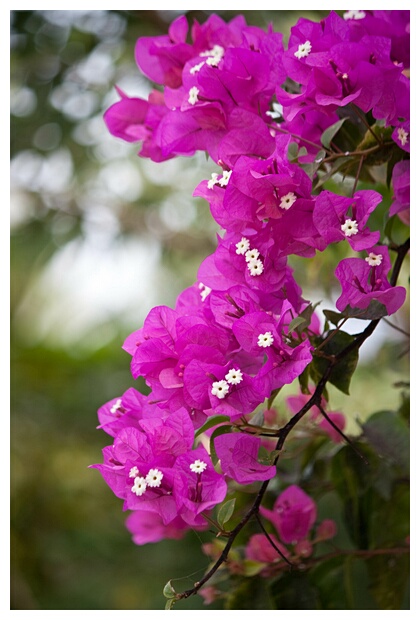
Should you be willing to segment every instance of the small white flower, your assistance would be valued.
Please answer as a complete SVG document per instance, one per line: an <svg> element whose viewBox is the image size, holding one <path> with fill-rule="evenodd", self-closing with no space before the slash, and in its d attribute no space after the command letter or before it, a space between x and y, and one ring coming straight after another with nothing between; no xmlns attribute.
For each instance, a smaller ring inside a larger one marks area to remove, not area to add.
<svg viewBox="0 0 420 620"><path fill-rule="evenodd" d="M232 174L232 170L228 171L223 171L222 177L218 182L220 186L227 186L228 183L231 175Z"/></svg>
<svg viewBox="0 0 420 620"><path fill-rule="evenodd" d="M219 175L216 173L211 173L211 179L208 181L207 186L209 189L213 189L214 185L219 183Z"/></svg>
<svg viewBox="0 0 420 620"><path fill-rule="evenodd" d="M202 67L205 63L205 61L203 61L199 63L198 64L193 66L190 70L190 74L194 74L198 72Z"/></svg>
<svg viewBox="0 0 420 620"><path fill-rule="evenodd" d="M258 343L257 341L258 346L263 347L261 348L266 348L270 346L274 343L274 339L272 333L270 332L265 332L267 333L260 334L258 337Z"/></svg>
<svg viewBox="0 0 420 620"><path fill-rule="evenodd" d="M378 266L382 263L383 258L382 254L376 254L372 252L370 252L368 257L365 258L365 260L371 267Z"/></svg>
<svg viewBox="0 0 420 620"><path fill-rule="evenodd" d="M252 260L247 263L248 269L251 275L251 276L255 276L263 274L264 266L260 259L255 259L257 260Z"/></svg>
<svg viewBox="0 0 420 620"><path fill-rule="evenodd" d="M230 384L232 385L236 385L242 382L243 378L243 374L241 370L239 369L231 369L225 376L226 381Z"/></svg>
<svg viewBox="0 0 420 620"><path fill-rule="evenodd" d="M222 58L223 57L215 56L210 56L205 61L207 65L212 66L217 66L220 62Z"/></svg>
<svg viewBox="0 0 420 620"><path fill-rule="evenodd" d="M199 89L195 86L194 86L189 90L189 94L188 101L191 105L195 105L198 101L198 99Z"/></svg>
<svg viewBox="0 0 420 620"><path fill-rule="evenodd" d="M344 20L358 20L363 19L366 15L367 14L363 11L359 10L350 10L346 12L345 12L343 16Z"/></svg>
<svg viewBox="0 0 420 620"><path fill-rule="evenodd" d="M401 127L400 126L397 130L397 133L398 139L403 147L404 146L407 144L409 134Z"/></svg>
<svg viewBox="0 0 420 620"><path fill-rule="evenodd" d="M138 496L140 496L144 494L147 488L147 484L145 478L143 477L136 477L134 481L134 485L132 486L131 491Z"/></svg>
<svg viewBox="0 0 420 620"><path fill-rule="evenodd" d="M202 57L217 57L221 59L223 57L224 53L224 48L221 46L216 44L211 50L204 51L199 54Z"/></svg>
<svg viewBox="0 0 420 620"><path fill-rule="evenodd" d="M299 45L298 49L294 54L295 57L299 59L303 58L308 56L312 49L312 45L308 39L306 42L300 45Z"/></svg>
<svg viewBox="0 0 420 620"><path fill-rule="evenodd" d="M213 382L212 387L211 393L215 396L220 399L224 399L227 394L229 391L229 386L226 380L221 380L219 381Z"/></svg>
<svg viewBox="0 0 420 620"><path fill-rule="evenodd" d="M201 291L200 295L203 302L210 293L212 288L208 287L202 283L200 283L199 286L199 288Z"/></svg>
<svg viewBox="0 0 420 620"><path fill-rule="evenodd" d="M207 465L206 463L198 459L193 462L190 465L190 470L195 473L200 474L206 469Z"/></svg>
<svg viewBox="0 0 420 620"><path fill-rule="evenodd" d="M247 263L248 262L258 259L260 254L258 250L254 248L255 249L249 250L245 253L245 257Z"/></svg>
<svg viewBox="0 0 420 620"><path fill-rule="evenodd" d="M341 230L343 231L346 237L349 237L357 234L358 232L358 224L356 220L346 219L345 223L341 226Z"/></svg>
<svg viewBox="0 0 420 620"><path fill-rule="evenodd" d="M130 469L129 476L131 478L136 478L138 476L139 472L138 468L135 466Z"/></svg>
<svg viewBox="0 0 420 620"><path fill-rule="evenodd" d="M146 482L149 487L160 487L162 479L163 479L163 474L160 470L156 469L150 469L146 477Z"/></svg>
<svg viewBox="0 0 420 620"><path fill-rule="evenodd" d="M289 192L289 193L281 197L280 204L280 208L287 210L292 206L297 199L297 197L293 192Z"/></svg>
<svg viewBox="0 0 420 620"><path fill-rule="evenodd" d="M236 254L240 255L244 255L248 250L250 246L250 243L248 239L244 237L242 237L240 241L236 245Z"/></svg>
<svg viewBox="0 0 420 620"><path fill-rule="evenodd" d="M115 413L117 412L120 407L122 403L121 399L118 399L110 409L110 412L114 414Z"/></svg>

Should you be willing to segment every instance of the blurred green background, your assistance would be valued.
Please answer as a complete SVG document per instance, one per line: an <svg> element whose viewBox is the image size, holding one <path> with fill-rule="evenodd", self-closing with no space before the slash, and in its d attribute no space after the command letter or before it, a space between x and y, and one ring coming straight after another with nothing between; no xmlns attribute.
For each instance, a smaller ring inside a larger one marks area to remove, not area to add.
<svg viewBox="0 0 420 620"><path fill-rule="evenodd" d="M162 587L170 578L180 579L178 589L190 588L208 565L200 548L212 535L192 532L182 540L136 547L126 529L120 503L90 464L102 461L101 449L112 441L97 428L96 409L131 386L143 390L144 384L131 378L128 355L120 348L126 336L140 326L149 309L158 304L172 305L180 291L194 282L198 265L214 248L217 229L204 202L190 197L194 188L215 169L203 154L156 164L136 157L136 148L109 135L102 119L103 111L116 100L115 83L131 96L146 96L152 86L136 69L133 49L138 36L166 33L168 25L181 11L11 11L11 536L11 610L163 609ZM355 374L351 399L331 392L332 409L342 407L348 416L350 430L358 428L355 421L384 406L398 405L399 393L393 384L407 379L408 355L396 361L408 344L403 335L385 324L366 347L363 362ZM319 264L295 261L298 279L309 299L327 301L332 292L327 268L319 272ZM326 12L268 11L244 11L248 22L265 28L271 21L275 29L286 34L301 15L315 19ZM202 609L203 599L196 597L182 603L182 609ZM210 11L185 11L189 19L206 20ZM406 310L391 321L406 329L408 322ZM227 21L238 12L217 11ZM333 251L327 261L336 262Z"/></svg>

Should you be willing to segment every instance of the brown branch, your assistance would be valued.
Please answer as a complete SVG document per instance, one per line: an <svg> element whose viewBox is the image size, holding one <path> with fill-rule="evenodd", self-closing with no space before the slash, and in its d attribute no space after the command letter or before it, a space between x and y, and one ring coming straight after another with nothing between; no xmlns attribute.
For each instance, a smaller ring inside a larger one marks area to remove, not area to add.
<svg viewBox="0 0 420 620"><path fill-rule="evenodd" d="M278 439L275 450L281 452L287 437L302 418L314 405L320 408L323 391L335 366L351 352L359 348L374 331L381 319L371 320L367 327L346 347L338 354L332 358L323 375L319 381L312 396L298 412L281 428L277 432ZM174 596L176 600L184 599L196 594L205 583L215 574L222 564L226 562L231 548L237 536L254 515L258 520L258 512L270 480L266 480L262 484L253 503L237 526L228 533L228 540L219 557L199 582L194 583L194 587ZM405 243L397 248L397 258L395 262L390 280L391 285L395 286L404 259L409 249L409 238ZM323 556L324 560L343 554L352 554L363 557L396 552L395 550L386 550L356 551L337 552ZM279 455L274 460L273 465L277 463ZM408 552L403 549L397 553ZM321 557L316 560L321 562Z"/></svg>

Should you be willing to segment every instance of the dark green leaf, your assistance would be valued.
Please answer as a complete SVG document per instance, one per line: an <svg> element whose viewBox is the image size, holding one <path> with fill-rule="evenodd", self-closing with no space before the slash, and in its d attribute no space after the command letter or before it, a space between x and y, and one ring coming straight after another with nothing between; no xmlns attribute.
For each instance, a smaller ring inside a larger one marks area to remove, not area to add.
<svg viewBox="0 0 420 620"><path fill-rule="evenodd" d="M364 320L376 320L388 315L388 312L385 306L376 300L371 300L368 307L364 309L360 308L354 308L347 306L343 312L343 315L347 318L356 318Z"/></svg>
<svg viewBox="0 0 420 620"><path fill-rule="evenodd" d="M349 394L349 389L352 376L357 366L358 360L358 350L354 349L337 364L334 367L330 375L329 380L334 386L345 394ZM327 356L335 356L342 352L347 346L353 342L353 336L342 331L339 331L331 336L332 332L327 333L325 340L331 337L322 349L323 354ZM323 357L314 356L312 364L316 372L315 373L320 377L324 374L329 364L329 360ZM322 341L321 339L317 344L319 345Z"/></svg>
<svg viewBox="0 0 420 620"><path fill-rule="evenodd" d="M340 321L344 318L343 314L334 311L328 310L324 310L323 312L329 322L337 326Z"/></svg>
<svg viewBox="0 0 420 620"><path fill-rule="evenodd" d="M329 149L332 140L341 128L345 121L348 120L348 117L344 117L329 127L322 133L321 138L321 143L325 148Z"/></svg>
<svg viewBox="0 0 420 620"><path fill-rule="evenodd" d="M367 562L369 571L371 592L375 598L379 608L385 610L393 610L410 609L407 605L407 593L409 586L409 578L410 570L409 553L403 555L395 556L391 554L372 558Z"/></svg>
<svg viewBox="0 0 420 620"><path fill-rule="evenodd" d="M258 576L242 579L237 587L230 590L227 596L226 601L225 608L229 610L265 610L274 609L269 596L267 586L267 581Z"/></svg>
<svg viewBox="0 0 420 620"><path fill-rule="evenodd" d="M294 331L298 331L300 333L303 328L308 326L311 322L307 319L301 316L296 316L290 323L288 327L288 329L289 333ZM301 328L300 330L297 328Z"/></svg>
<svg viewBox="0 0 420 620"><path fill-rule="evenodd" d="M227 501L222 505L218 511L217 517L217 521L219 525L223 528L225 524L230 520L234 511L236 499L234 498Z"/></svg>
<svg viewBox="0 0 420 620"><path fill-rule="evenodd" d="M195 433L195 438L196 438L201 434L207 430L217 425L221 424L230 420L231 419L227 416L223 415L218 415L208 418L208 419Z"/></svg>
<svg viewBox="0 0 420 620"><path fill-rule="evenodd" d="M270 594L276 609L283 610L314 610L319 609L318 595L316 590L311 584L306 573L289 573L274 582L270 586Z"/></svg>
<svg viewBox="0 0 420 620"><path fill-rule="evenodd" d="M209 446L211 459L212 459L213 465L216 465L219 459L215 451L214 445L214 441L217 436L227 433L232 432L232 428L231 425L223 425L215 429L210 438L210 442Z"/></svg>
<svg viewBox="0 0 420 620"><path fill-rule="evenodd" d="M361 425L364 435L369 442L380 456L401 468L404 472L408 473L410 464L410 453L409 430L408 426L396 412L390 411L382 411L374 414L365 423Z"/></svg>

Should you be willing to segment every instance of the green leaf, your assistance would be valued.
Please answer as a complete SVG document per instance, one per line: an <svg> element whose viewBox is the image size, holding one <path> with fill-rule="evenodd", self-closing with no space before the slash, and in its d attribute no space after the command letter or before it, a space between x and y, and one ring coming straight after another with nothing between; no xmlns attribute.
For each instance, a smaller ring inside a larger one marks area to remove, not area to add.
<svg viewBox="0 0 420 620"><path fill-rule="evenodd" d="M329 127L322 133L321 138L321 143L325 148L329 149L332 140L341 128L345 121L348 120L348 117L344 117Z"/></svg>
<svg viewBox="0 0 420 620"><path fill-rule="evenodd" d="M290 323L288 327L288 329L289 333L294 331L298 331L299 334L303 328L302 326L307 327L310 323L311 322L307 319L301 316L296 316ZM300 331L296 328L299 328L301 325L301 329Z"/></svg>
<svg viewBox="0 0 420 620"><path fill-rule="evenodd" d="M236 497L225 502L220 508L217 515L217 521L219 525L223 528L225 523L229 521L234 511L236 499Z"/></svg>
<svg viewBox="0 0 420 620"><path fill-rule="evenodd" d="M353 308L348 305L343 312L343 316L347 318L355 318L363 320L376 320L388 315L389 314L385 306L381 303L376 300L371 300L368 307L364 309L360 308Z"/></svg>
<svg viewBox="0 0 420 620"><path fill-rule="evenodd" d="M309 387L309 378L310 374L309 371L309 367L307 366L304 370L299 376L298 379L300 387L302 394L309 394L311 393Z"/></svg>
<svg viewBox="0 0 420 620"><path fill-rule="evenodd" d="M298 156L299 148L297 143L295 142L290 142L289 146L288 147L288 160L292 162L296 160Z"/></svg>
<svg viewBox="0 0 420 620"><path fill-rule="evenodd" d="M323 310L323 312L328 321L336 326L337 326L339 322L343 320L344 317L343 314L334 311L328 310Z"/></svg>
<svg viewBox="0 0 420 620"><path fill-rule="evenodd" d="M402 245L407 240L410 235L410 228L405 224L401 220L398 216L398 214L394 214L387 222L384 232L385 236L393 243L397 245Z"/></svg>
<svg viewBox="0 0 420 620"><path fill-rule="evenodd" d="M176 593L171 583L171 580L169 580L166 584L163 590L163 594L166 598L170 599L173 598Z"/></svg>
<svg viewBox="0 0 420 620"><path fill-rule="evenodd" d="M290 573L283 576L279 579L270 584L270 595L275 605L275 609L282 610L314 610L319 609L318 600L318 595L316 590L311 584L306 573Z"/></svg>
<svg viewBox="0 0 420 620"><path fill-rule="evenodd" d="M266 610L273 609L267 588L267 580L262 578L258 576L241 579L236 587L230 588L226 599L225 609L230 610Z"/></svg>
<svg viewBox="0 0 420 620"><path fill-rule="evenodd" d="M227 433L232 432L232 428L231 425L223 425L215 429L210 438L209 448L210 452L211 460L212 458L213 465L216 465L219 459L215 451L214 445L214 441L217 436Z"/></svg>
<svg viewBox="0 0 420 620"><path fill-rule="evenodd" d="M345 394L349 394L349 389L352 376L357 366L358 360L358 350L354 349L350 353L334 366L328 381ZM331 336L331 338L323 347L321 352L328 356L336 356L342 352L347 346L353 342L354 337L347 333L342 331L338 331L332 336L333 332L328 332L324 340L320 339L316 342L318 346ZM311 365L315 371L315 376L322 377L330 363L327 358L315 356Z"/></svg>
<svg viewBox="0 0 420 620"><path fill-rule="evenodd" d="M172 598L168 599L165 606L165 610L171 610L176 602L178 600L175 598Z"/></svg>
<svg viewBox="0 0 420 620"><path fill-rule="evenodd" d="M195 438L196 438L204 432L209 429L217 425L221 424L225 422L230 421L230 417L223 415L217 415L209 418L207 420L195 433Z"/></svg>
<svg viewBox="0 0 420 620"><path fill-rule="evenodd" d="M378 455L388 460L402 469L404 473L409 473L410 461L410 449L409 428L402 418L395 411L382 411L374 414L361 426L365 437L376 451Z"/></svg>
<svg viewBox="0 0 420 620"><path fill-rule="evenodd" d="M398 556L388 555L371 558L367 563L369 572L371 593L375 598L379 608L385 610L396 610L409 609L407 598L407 594L409 586L410 562L408 554Z"/></svg>

